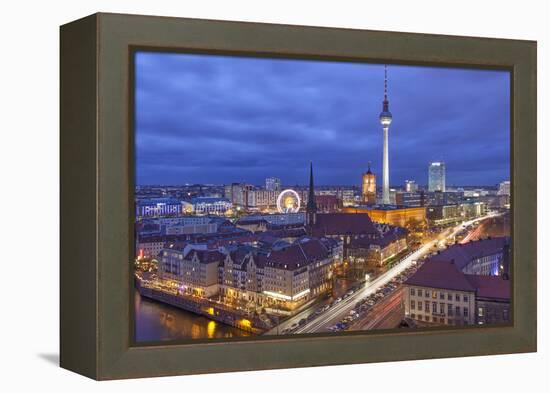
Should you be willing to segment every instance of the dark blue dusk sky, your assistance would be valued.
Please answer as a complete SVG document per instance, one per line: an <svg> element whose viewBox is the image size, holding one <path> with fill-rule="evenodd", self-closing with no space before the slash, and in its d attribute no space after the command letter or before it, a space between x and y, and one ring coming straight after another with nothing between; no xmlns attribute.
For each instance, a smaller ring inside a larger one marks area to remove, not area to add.
<svg viewBox="0 0 550 393"><path fill-rule="evenodd" d="M382 132L378 117L382 107L384 66L374 64L139 52L136 56L136 172L138 185L156 184L175 185L189 183L226 184L234 181L262 185L266 177L279 177L285 185L307 184L309 161L313 161L317 185L359 185L361 175L370 160L381 185ZM394 116L389 133L390 157L390 185L402 185L405 179L411 179L422 185L427 183L428 162L446 161L447 185L490 185L509 179L510 144L509 137L509 72L495 71L388 65L390 111Z"/></svg>

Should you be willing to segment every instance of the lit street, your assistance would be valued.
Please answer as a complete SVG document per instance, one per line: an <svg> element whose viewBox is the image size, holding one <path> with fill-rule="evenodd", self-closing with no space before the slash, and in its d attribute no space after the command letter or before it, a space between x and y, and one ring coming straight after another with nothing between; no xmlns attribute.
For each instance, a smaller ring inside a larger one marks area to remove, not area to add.
<svg viewBox="0 0 550 393"><path fill-rule="evenodd" d="M402 289L398 289L387 297L374 306L372 310L367 314L365 318L361 318L352 325L348 330L353 331L379 329L388 329L397 327L401 321L404 315L402 300Z"/></svg>
<svg viewBox="0 0 550 393"><path fill-rule="evenodd" d="M315 319L293 331L296 334L310 333L327 332L329 327L333 326L353 310L357 301L374 293L388 283L395 277L410 267L419 259L434 251L434 247L441 241L445 241L453 238L464 227L486 219L492 217L499 215L499 213L490 213L490 214L468 221L462 223L441 233L437 238L430 241L414 252L410 254L386 272L370 282L365 283L364 287L354 293L333 306ZM285 323L285 327L300 320L304 316L298 315Z"/></svg>

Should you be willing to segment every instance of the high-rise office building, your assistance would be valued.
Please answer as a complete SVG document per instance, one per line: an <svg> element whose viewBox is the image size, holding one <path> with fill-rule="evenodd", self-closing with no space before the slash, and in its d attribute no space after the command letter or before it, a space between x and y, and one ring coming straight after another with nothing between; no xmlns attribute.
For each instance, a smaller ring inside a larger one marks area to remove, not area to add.
<svg viewBox="0 0 550 393"><path fill-rule="evenodd" d="M417 183L413 180L405 180L405 192L410 193L414 193L418 191L418 187Z"/></svg>
<svg viewBox="0 0 550 393"><path fill-rule="evenodd" d="M418 207L422 206L423 199L422 198L422 194L417 192L398 192L395 196L395 201L396 205L400 206L411 207Z"/></svg>
<svg viewBox="0 0 550 393"><path fill-rule="evenodd" d="M511 195L510 188L510 181L504 181L499 184L498 195Z"/></svg>
<svg viewBox="0 0 550 393"><path fill-rule="evenodd" d="M233 183L225 187L224 194L226 198L230 200L232 204L238 207L248 208L249 204L249 194L254 190L254 186L249 184L237 183Z"/></svg>
<svg viewBox="0 0 550 393"><path fill-rule="evenodd" d="M281 181L279 178L271 177L270 178L266 178L265 182L265 186L266 190L271 191L280 191L281 189Z"/></svg>
<svg viewBox="0 0 550 393"><path fill-rule="evenodd" d="M445 168L445 162L433 162L429 164L428 181L428 191L439 191L444 192L446 191Z"/></svg>

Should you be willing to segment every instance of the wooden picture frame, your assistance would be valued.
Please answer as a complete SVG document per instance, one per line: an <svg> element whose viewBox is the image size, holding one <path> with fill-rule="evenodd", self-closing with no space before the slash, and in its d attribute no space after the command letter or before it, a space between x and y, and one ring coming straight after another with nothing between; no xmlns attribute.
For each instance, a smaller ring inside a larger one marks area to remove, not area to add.
<svg viewBox="0 0 550 393"><path fill-rule="evenodd" d="M62 367L98 380L186 374L315 366L525 352L536 351L537 324L536 303L536 42L527 41L249 23L99 13L61 26L61 295L61 337L60 362ZM133 187L133 120L130 106L133 99L131 58L137 48L165 51L189 51L199 53L227 53L240 55L500 69L511 71L511 122L512 246L513 324L505 327L473 327L397 332L371 332L207 341L145 346L134 344L132 331Z"/></svg>

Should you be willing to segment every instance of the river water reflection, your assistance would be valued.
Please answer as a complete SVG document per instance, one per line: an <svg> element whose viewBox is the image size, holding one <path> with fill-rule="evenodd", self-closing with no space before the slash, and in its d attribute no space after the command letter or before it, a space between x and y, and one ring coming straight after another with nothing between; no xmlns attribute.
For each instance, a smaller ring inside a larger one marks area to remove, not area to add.
<svg viewBox="0 0 550 393"><path fill-rule="evenodd" d="M137 342L148 342L178 340L191 338L195 339L200 338L225 338L249 336L251 334L242 330L216 322L204 317L167 305L141 297L136 289L135 294L135 337Z"/></svg>

